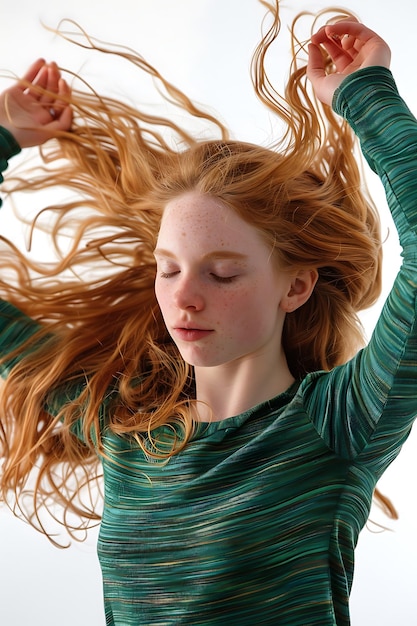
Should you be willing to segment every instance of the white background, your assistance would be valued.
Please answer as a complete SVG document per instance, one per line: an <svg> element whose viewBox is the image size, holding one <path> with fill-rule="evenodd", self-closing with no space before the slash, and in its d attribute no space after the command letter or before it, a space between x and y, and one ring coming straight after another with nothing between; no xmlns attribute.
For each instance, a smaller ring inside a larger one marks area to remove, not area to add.
<svg viewBox="0 0 417 626"><path fill-rule="evenodd" d="M139 51L165 75L193 98L219 112L236 137L251 141L265 142L271 130L270 121L253 96L248 71L251 52L258 41L263 10L255 0L65 0L14 0L3 7L0 17L0 69L21 73L36 57L43 56L84 75L97 87L113 95L125 95L134 100L142 95L137 72L122 72L123 65L113 66L108 57L103 58L65 43L44 28L40 22L55 28L63 18L73 18L94 37L132 47ZM0 507L0 623L9 626L100 626L104 625L100 573L95 551L96 531L92 532L87 541L65 550L56 549L43 537ZM415 486L417 436L414 432L380 484L382 490L393 499L400 513L400 521L388 523L392 530L380 533L372 526L362 532L357 551L356 571L351 604L353 626L417 626L416 584L417 540L415 531L417 508ZM388 41L394 54L392 66L400 91L413 111L417 114L417 84L415 78L415 27L417 20L417 4L412 0L397 0L396 4L383 0L346 0L345 5ZM298 10L316 11L327 6L325 0L288 0L283 14L282 45L276 55L276 80L281 88L288 70L289 56L286 25ZM385 271L384 294L388 291L399 264L398 247L379 182L370 174L370 186L381 210L385 230L391 229L385 247ZM6 205L0 217L2 231L8 234L16 232L11 214ZM383 300L363 318L369 335ZM10 84L4 78L0 78L0 89ZM376 510L372 519L383 520Z"/></svg>

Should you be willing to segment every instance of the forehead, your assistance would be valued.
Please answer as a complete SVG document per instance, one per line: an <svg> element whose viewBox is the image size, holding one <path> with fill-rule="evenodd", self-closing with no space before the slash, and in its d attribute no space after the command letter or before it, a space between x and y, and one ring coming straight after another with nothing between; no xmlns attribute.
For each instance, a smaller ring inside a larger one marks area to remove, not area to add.
<svg viewBox="0 0 417 626"><path fill-rule="evenodd" d="M197 242L214 245L220 249L230 247L244 248L249 242L265 245L258 231L241 217L232 209L216 198L199 194L195 192L190 192L169 202L165 208L162 219L158 240L158 246L162 241L165 247L179 241L188 241L193 240Z"/></svg>

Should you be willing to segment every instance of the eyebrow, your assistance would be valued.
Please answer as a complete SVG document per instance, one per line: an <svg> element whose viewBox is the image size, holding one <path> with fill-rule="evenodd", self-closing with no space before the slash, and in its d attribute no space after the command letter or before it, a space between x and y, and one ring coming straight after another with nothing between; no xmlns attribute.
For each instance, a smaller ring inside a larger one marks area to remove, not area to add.
<svg viewBox="0 0 417 626"><path fill-rule="evenodd" d="M230 251L220 250L216 250L207 254L202 257L203 260L219 260L223 259L240 260L245 260L248 258L246 254ZM175 259L177 257L170 251L162 248L158 248L154 250L154 256L163 256L169 258Z"/></svg>

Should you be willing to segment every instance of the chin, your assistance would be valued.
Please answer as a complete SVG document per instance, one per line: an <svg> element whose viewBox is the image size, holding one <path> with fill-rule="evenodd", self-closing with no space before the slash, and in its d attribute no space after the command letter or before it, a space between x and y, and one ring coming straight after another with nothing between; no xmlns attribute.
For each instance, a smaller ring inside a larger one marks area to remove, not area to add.
<svg viewBox="0 0 417 626"><path fill-rule="evenodd" d="M207 355L201 354L200 355L192 354L188 351L181 351L180 349L180 353L184 361L189 365L193 367L211 367L222 364L222 360L211 358Z"/></svg>
<svg viewBox="0 0 417 626"><path fill-rule="evenodd" d="M199 356L199 357L182 354L184 361L189 365L196 368L210 368L222 366L233 361L239 359L230 359L218 357Z"/></svg>

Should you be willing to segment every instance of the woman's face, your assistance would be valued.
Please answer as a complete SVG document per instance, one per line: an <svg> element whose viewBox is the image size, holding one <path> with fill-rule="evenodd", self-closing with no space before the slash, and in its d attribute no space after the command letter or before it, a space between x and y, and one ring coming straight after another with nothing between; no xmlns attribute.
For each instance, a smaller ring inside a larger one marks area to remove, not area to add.
<svg viewBox="0 0 417 626"><path fill-rule="evenodd" d="M216 199L192 191L168 203L164 212L155 252L157 264L156 295L167 329L185 361L197 367L211 367L238 360L254 358L272 350L279 354L283 324L285 313L281 305L291 288L291 279L288 272L279 272L271 251L257 230L243 220L231 209Z"/></svg>

